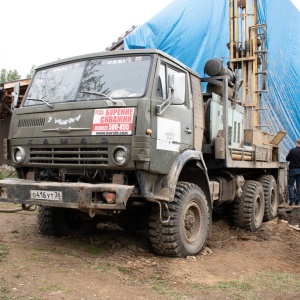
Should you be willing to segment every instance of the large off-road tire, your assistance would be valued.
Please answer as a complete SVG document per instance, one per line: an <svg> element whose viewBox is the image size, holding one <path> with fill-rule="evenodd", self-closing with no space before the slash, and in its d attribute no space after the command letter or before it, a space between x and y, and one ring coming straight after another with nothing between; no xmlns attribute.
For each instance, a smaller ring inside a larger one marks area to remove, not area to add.
<svg viewBox="0 0 300 300"><path fill-rule="evenodd" d="M269 221L275 218L277 215L279 203L279 200L277 188L277 184L275 178L271 175L264 175L259 178L259 182L263 185L265 203L264 216L263 220L265 221Z"/></svg>
<svg viewBox="0 0 300 300"><path fill-rule="evenodd" d="M168 223L162 223L160 220L159 206L153 206L150 213L149 224L149 238L154 252L160 255L183 257L190 256L198 254L204 245L209 231L209 211L206 198L202 190L197 185L185 182L178 182L175 194L174 201L168 204L170 216L170 219ZM163 212L163 219L167 220L167 214L165 210Z"/></svg>
<svg viewBox="0 0 300 300"><path fill-rule="evenodd" d="M91 220L86 219L82 217L82 213L74 209L61 208L57 207L50 207L40 206L38 210L38 228L40 232L45 235L61 236L80 235L85 234L95 228L96 223Z"/></svg>
<svg viewBox="0 0 300 300"><path fill-rule="evenodd" d="M235 200L233 206L233 219L234 225L251 231L255 231L261 227L263 221L265 204L264 197L263 185L259 182L254 180L247 180L243 187L243 192L240 198Z"/></svg>

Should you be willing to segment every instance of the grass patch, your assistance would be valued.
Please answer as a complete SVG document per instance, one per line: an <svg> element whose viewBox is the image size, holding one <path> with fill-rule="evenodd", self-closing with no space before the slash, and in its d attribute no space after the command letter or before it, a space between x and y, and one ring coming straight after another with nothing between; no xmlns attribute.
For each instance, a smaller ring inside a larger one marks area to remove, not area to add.
<svg viewBox="0 0 300 300"><path fill-rule="evenodd" d="M0 281L0 299L3 300L8 300L12 298L8 297L9 291L6 287L3 286L3 279L1 276Z"/></svg>
<svg viewBox="0 0 300 300"><path fill-rule="evenodd" d="M95 268L97 271L106 272L107 271L109 267L106 265L100 265Z"/></svg>
<svg viewBox="0 0 300 300"><path fill-rule="evenodd" d="M101 253L105 250L101 247L99 246L92 246L88 248L88 253L91 254L96 255Z"/></svg>
<svg viewBox="0 0 300 300"><path fill-rule="evenodd" d="M124 267L119 267L117 268L119 272L127 274L128 272L128 270Z"/></svg>
<svg viewBox="0 0 300 300"><path fill-rule="evenodd" d="M0 296L5 295L3 294L7 294L10 292L4 287L0 286ZM1 297L0 299L2 299Z"/></svg>
<svg viewBox="0 0 300 300"><path fill-rule="evenodd" d="M214 285L214 288L223 291L231 290L244 291L250 290L253 288L250 282L246 282L235 280L231 280L233 281L221 281Z"/></svg>
<svg viewBox="0 0 300 300"><path fill-rule="evenodd" d="M175 290L171 288L170 288L168 284L162 280L155 278L151 278L150 280L151 288L156 291L172 299L179 300L186 300L189 298L184 295L181 294Z"/></svg>
<svg viewBox="0 0 300 300"><path fill-rule="evenodd" d="M40 292L41 291L48 292L69 292L70 290L71 289L65 286L57 285L47 285L39 287Z"/></svg>
<svg viewBox="0 0 300 300"><path fill-rule="evenodd" d="M259 281L263 286L268 287L275 291L278 291L283 293L296 292L300 292L300 276L298 275L292 274L285 272L281 272L283 273L265 271L265 272L260 273L258 277L254 279L258 281Z"/></svg>
<svg viewBox="0 0 300 300"><path fill-rule="evenodd" d="M34 250L39 251L44 251L44 248L42 247L35 247Z"/></svg>
<svg viewBox="0 0 300 300"><path fill-rule="evenodd" d="M191 285L193 289L203 289L203 285L202 287L199 283L192 283Z"/></svg>
<svg viewBox="0 0 300 300"><path fill-rule="evenodd" d="M7 289L0 287L0 299L3 300L10 300L13 299L9 297L8 294L9 293Z"/></svg>
<svg viewBox="0 0 300 300"><path fill-rule="evenodd" d="M8 253L8 251L6 247L2 245L0 245L0 262L3 262L5 260Z"/></svg>
<svg viewBox="0 0 300 300"><path fill-rule="evenodd" d="M39 259L39 257L37 253L31 253L28 259L30 261L38 261Z"/></svg>
<svg viewBox="0 0 300 300"><path fill-rule="evenodd" d="M285 272L274 272L267 271L259 273L245 280L220 281L213 285L201 285L197 283L192 283L192 288L196 289L207 290L221 291L227 297L231 299L242 300L260 300L262 293L266 293L270 291L283 297L292 294L299 294L300 290L300 276L292 274Z"/></svg>

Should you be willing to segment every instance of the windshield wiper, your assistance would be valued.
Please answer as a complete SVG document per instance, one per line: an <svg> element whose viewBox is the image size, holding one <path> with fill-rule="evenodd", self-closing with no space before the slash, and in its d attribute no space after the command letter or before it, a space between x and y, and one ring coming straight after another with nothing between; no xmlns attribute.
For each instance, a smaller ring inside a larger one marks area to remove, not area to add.
<svg viewBox="0 0 300 300"><path fill-rule="evenodd" d="M36 98L27 98L27 100L30 100L42 102L48 106L48 107L53 108L54 108L54 105L50 104L49 101L45 100L46 99Z"/></svg>
<svg viewBox="0 0 300 300"><path fill-rule="evenodd" d="M80 91L79 93L89 94L94 95L102 96L105 97L111 101L113 102L111 103L117 104L117 102L107 95L102 93L97 92L85 91Z"/></svg>

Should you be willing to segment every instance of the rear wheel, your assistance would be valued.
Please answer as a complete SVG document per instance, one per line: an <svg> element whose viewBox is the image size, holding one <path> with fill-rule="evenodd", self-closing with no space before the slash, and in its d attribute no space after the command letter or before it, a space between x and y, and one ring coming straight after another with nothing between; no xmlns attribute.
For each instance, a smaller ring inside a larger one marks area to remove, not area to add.
<svg viewBox="0 0 300 300"><path fill-rule="evenodd" d="M264 208L265 204L264 197L264 193L262 185L260 182L252 180L247 180L244 185L243 190L242 196L234 201L233 208L233 220L235 225L242 228L252 231L259 229L262 223L264 215Z"/></svg>
<svg viewBox="0 0 300 300"><path fill-rule="evenodd" d="M195 255L199 253L205 243L209 228L209 212L206 198L202 190L194 184L183 182L178 182L175 194L174 201L168 204L170 216L170 219L168 223L162 223L160 220L160 212L157 206L153 207L150 214L149 227L149 231L150 241L154 250L157 254L170 256L185 257L189 255ZM168 218L165 210L163 213L163 218Z"/></svg>
<svg viewBox="0 0 300 300"><path fill-rule="evenodd" d="M93 220L89 220L88 217L79 211L73 209L54 207L50 207L40 206L38 212L38 228L41 233L45 235L63 236L76 235L81 235L87 233L95 228L96 224Z"/></svg>
<svg viewBox="0 0 300 300"><path fill-rule="evenodd" d="M277 186L275 178L271 175L264 175L259 178L259 182L262 184L264 192L265 203L264 216L263 220L265 221L269 221L273 219L277 216L277 212L279 204L279 199L277 191Z"/></svg>

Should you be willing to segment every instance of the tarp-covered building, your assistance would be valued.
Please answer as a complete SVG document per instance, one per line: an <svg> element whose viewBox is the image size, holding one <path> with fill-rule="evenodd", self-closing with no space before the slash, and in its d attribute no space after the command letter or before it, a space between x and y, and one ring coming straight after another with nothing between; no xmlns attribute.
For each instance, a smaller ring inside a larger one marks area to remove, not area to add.
<svg viewBox="0 0 300 300"><path fill-rule="evenodd" d="M174 0L164 9L147 22L136 29L124 40L125 49L148 48L157 48L171 55L199 73L201 77L204 76L204 63L211 58L224 58L224 63L229 56L227 45L229 41L229 0ZM283 130L288 133L281 143L282 161L289 149L294 146L295 139L300 137L300 24L300 13L290 0L258 0L258 16L259 22L267 24L267 69L268 73L267 82L268 93L262 95L261 106L269 109L262 115L269 127L262 130L275 133L279 130Z"/></svg>

